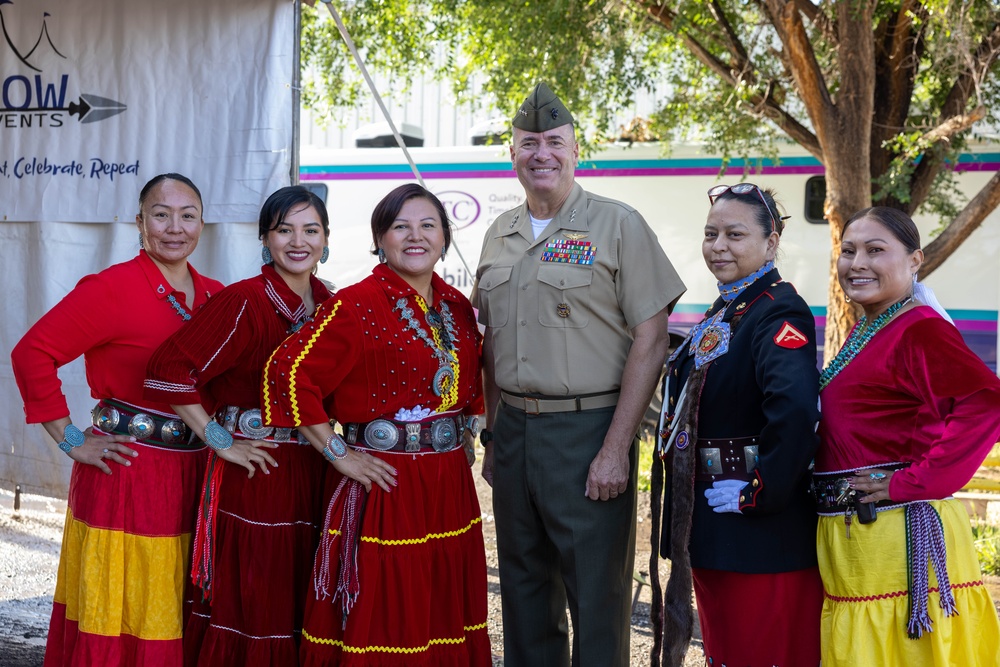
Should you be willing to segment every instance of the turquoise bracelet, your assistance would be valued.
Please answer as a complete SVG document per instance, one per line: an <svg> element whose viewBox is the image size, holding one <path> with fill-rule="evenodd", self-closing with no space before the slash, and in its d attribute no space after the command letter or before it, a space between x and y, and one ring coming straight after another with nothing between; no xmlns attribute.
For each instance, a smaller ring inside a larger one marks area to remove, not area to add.
<svg viewBox="0 0 1000 667"><path fill-rule="evenodd" d="M205 428L205 441L214 451L221 451L229 449L233 443L233 436L223 427L215 421L209 421Z"/></svg>
<svg viewBox="0 0 1000 667"><path fill-rule="evenodd" d="M58 443L58 448L68 455L72 449L82 446L85 440L85 437L82 431L70 423L64 428L63 440Z"/></svg>
<svg viewBox="0 0 1000 667"><path fill-rule="evenodd" d="M324 457L331 462L345 458L348 453L346 444L340 436L335 433L328 438L322 452Z"/></svg>

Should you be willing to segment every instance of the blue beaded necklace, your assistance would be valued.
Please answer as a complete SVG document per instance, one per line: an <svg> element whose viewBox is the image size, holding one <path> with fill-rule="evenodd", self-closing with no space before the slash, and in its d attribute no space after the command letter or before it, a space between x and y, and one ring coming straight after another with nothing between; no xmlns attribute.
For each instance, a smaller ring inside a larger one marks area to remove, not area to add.
<svg viewBox="0 0 1000 667"><path fill-rule="evenodd" d="M862 350L881 328L885 326L895 313L911 301L911 296L907 297L891 306L868 325L866 316L861 318L836 356L822 371L819 382L820 390L824 389Z"/></svg>

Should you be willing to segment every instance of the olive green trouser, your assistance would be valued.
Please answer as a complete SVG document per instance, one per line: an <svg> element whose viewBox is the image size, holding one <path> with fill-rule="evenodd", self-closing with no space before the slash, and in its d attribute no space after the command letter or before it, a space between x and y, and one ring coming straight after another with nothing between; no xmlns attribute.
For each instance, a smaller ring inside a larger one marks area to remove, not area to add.
<svg viewBox="0 0 1000 667"><path fill-rule="evenodd" d="M600 448L614 413L614 407L577 412L530 415L501 402L494 426L494 462L493 505L496 524L503 616L505 667L560 667L570 664L566 608L568 604L573 627L572 666L628 667L629 657L631 586L635 546L636 508L637 440L629 452L630 470L627 492L610 501L592 501L583 494L590 465Z"/></svg>

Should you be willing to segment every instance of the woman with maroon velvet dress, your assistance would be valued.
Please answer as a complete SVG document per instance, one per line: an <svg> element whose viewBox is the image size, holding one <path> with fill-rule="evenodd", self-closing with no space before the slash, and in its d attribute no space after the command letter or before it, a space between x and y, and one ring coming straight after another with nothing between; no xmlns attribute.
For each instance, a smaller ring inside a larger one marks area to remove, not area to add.
<svg viewBox="0 0 1000 667"><path fill-rule="evenodd" d="M145 385L148 398L171 404L187 425L213 448L199 504L192 575L204 598L185 628L184 647L188 665L296 666L302 616L321 515L323 460L293 429L275 429L262 422L258 391L264 364L287 335L311 323L314 311L331 296L326 286L312 272L328 254L329 221L323 201L304 188L296 186L279 189L267 199L260 212L259 227L264 262L260 274L229 286L212 299L188 326L166 340L150 361Z"/></svg>

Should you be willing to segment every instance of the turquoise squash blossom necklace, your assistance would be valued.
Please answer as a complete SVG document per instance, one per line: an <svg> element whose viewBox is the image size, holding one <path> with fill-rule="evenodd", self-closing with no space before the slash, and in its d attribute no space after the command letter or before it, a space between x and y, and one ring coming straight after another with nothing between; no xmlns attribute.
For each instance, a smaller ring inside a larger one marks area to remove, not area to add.
<svg viewBox="0 0 1000 667"><path fill-rule="evenodd" d="M909 296L891 306L869 324L866 317L861 318L836 356L821 373L819 382L820 390L824 389L864 348L881 328L885 326L895 313L911 301L912 297Z"/></svg>

